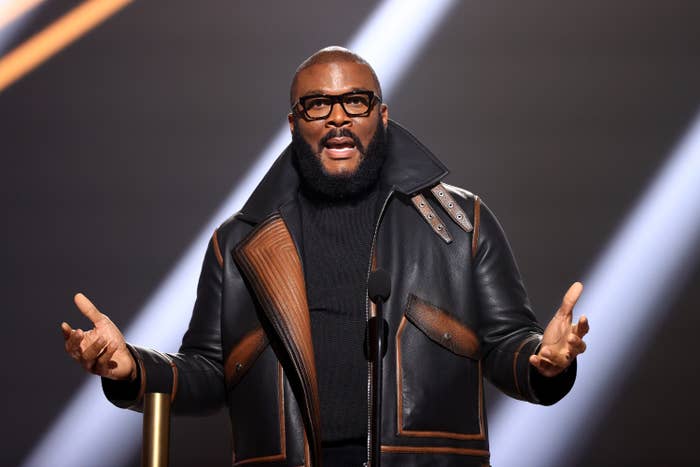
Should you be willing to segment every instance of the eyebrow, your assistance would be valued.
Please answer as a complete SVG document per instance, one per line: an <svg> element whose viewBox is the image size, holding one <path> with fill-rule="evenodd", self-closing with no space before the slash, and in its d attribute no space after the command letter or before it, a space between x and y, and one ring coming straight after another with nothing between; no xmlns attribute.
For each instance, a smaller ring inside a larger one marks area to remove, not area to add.
<svg viewBox="0 0 700 467"><path fill-rule="evenodd" d="M312 96L316 96L335 95L333 96L346 94L354 92L373 92L376 96L376 92L369 89L363 88L353 88L349 91L338 94L327 94L321 90L317 89L311 90L303 95L299 96L298 100L299 99Z"/></svg>

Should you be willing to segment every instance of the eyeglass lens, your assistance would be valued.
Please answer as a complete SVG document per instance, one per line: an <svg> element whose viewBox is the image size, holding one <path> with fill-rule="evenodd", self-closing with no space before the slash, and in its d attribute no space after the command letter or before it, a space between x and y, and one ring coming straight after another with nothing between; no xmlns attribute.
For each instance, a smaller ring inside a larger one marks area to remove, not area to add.
<svg viewBox="0 0 700 467"><path fill-rule="evenodd" d="M304 109L309 118L324 118L329 115L335 102L340 102L348 116L358 116L367 113L370 107L371 101L371 97L366 94L356 94L345 94L341 96L318 96L307 99L304 103Z"/></svg>

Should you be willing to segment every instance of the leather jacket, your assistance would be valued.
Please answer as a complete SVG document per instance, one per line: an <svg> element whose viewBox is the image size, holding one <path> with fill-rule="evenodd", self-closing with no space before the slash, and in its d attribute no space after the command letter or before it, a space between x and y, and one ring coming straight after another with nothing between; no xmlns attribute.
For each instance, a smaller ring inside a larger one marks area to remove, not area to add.
<svg viewBox="0 0 700 467"><path fill-rule="evenodd" d="M391 274L392 292L383 308L389 329L382 384L381 464L387 467L489 465L489 453L484 400L483 375L507 395L535 403L552 404L568 393L575 379L575 364L556 378L544 378L531 369L527 358L537 350L542 332L530 308L524 286L506 238L493 213L472 193L441 183L448 170L408 131L393 121L389 122L389 152L379 180L383 204L373 236L371 258L367 258L367 271L380 267ZM234 465L274 466L321 466L320 408L300 243L301 224L297 195L299 181L289 146L279 157L240 212L223 223L213 235L205 255L191 321L178 354L169 354L129 345L139 367L138 386L128 391L123 383L102 380L106 396L118 406L139 409L144 392L170 392L173 414L203 414L227 405L233 427ZM368 318L374 311L368 299L366 311Z"/></svg>

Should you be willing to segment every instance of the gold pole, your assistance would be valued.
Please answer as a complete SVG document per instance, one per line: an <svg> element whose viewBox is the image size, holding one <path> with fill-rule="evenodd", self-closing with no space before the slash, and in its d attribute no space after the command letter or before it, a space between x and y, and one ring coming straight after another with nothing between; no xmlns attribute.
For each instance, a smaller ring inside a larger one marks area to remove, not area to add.
<svg viewBox="0 0 700 467"><path fill-rule="evenodd" d="M142 462L142 467L167 467L169 460L170 408L170 394L160 393L146 393L144 403Z"/></svg>

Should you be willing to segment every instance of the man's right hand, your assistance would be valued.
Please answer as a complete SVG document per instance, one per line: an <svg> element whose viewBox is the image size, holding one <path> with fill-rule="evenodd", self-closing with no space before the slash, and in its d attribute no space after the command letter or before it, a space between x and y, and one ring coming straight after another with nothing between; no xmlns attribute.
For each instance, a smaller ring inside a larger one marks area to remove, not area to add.
<svg viewBox="0 0 700 467"><path fill-rule="evenodd" d="M94 374L116 380L133 380L137 377L136 364L126 345L123 335L114 323L97 309L89 299L79 292L74 296L74 301L79 310L93 323L93 329L86 331L79 329L72 329L68 323L62 322L61 327L65 341L65 351L86 370Z"/></svg>

